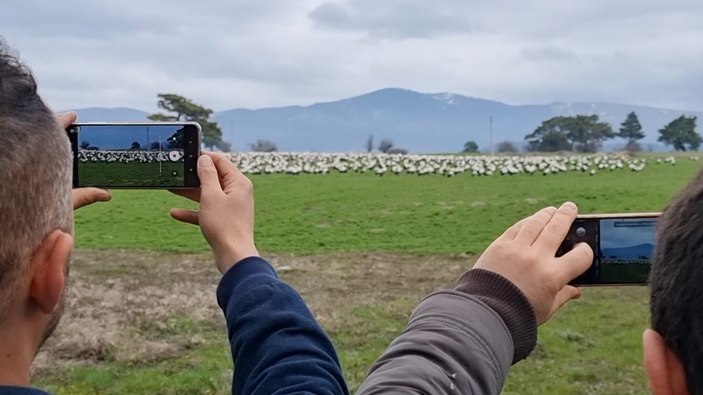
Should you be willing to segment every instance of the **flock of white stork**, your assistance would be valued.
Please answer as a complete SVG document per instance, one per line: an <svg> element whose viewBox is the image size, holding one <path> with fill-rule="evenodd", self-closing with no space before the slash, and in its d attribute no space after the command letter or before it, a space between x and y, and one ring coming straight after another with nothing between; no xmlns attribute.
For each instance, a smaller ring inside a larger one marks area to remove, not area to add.
<svg viewBox="0 0 703 395"><path fill-rule="evenodd" d="M675 165L677 158L673 156L663 157L630 157L626 155L547 155L495 156L473 155L402 155L343 153L276 153L227 153L228 158L245 174L288 174L371 173L379 176L408 174L413 175L439 175L449 177L465 173L477 176L531 174L547 175L568 172L583 172L594 175L600 172L617 171L641 172L647 165ZM79 158L80 162L105 163L148 163L181 160L182 155L169 157L169 151L101 151L79 150ZM698 156L689 156L688 160L698 160Z"/></svg>
<svg viewBox="0 0 703 395"><path fill-rule="evenodd" d="M449 177L464 173L477 176L532 174L547 175L573 171L586 172L592 175L606 171L625 171L640 172L649 164L676 165L676 157L671 156L664 158L631 157L624 155L596 155L484 156L442 155L407 155L361 154L293 153L234 153L228 154L231 161L243 172L249 174L297 174L358 173L372 173L379 176L408 174L415 175L439 175ZM699 160L692 156L689 160Z"/></svg>

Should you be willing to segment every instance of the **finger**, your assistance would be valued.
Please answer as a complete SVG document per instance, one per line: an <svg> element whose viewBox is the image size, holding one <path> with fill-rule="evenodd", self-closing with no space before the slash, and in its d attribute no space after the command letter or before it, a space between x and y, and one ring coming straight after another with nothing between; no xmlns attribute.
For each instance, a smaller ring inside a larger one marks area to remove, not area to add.
<svg viewBox="0 0 703 395"><path fill-rule="evenodd" d="M103 201L107 201L111 200L111 195L109 191L103 189L95 188L78 188L72 190L72 201L73 209L75 210L88 205L98 202Z"/></svg>
<svg viewBox="0 0 703 395"><path fill-rule="evenodd" d="M525 220L518 231L515 237L515 241L527 245L532 245L557 210L555 207L548 207L544 208Z"/></svg>
<svg viewBox="0 0 703 395"><path fill-rule="evenodd" d="M566 237L571 226L576 217L578 211L576 205L571 202L566 202L558 209L544 228L535 241L533 245L553 256Z"/></svg>
<svg viewBox="0 0 703 395"><path fill-rule="evenodd" d="M199 216L197 211L181 209L172 209L169 214L175 219L182 222L189 223L195 225L199 225Z"/></svg>
<svg viewBox="0 0 703 395"><path fill-rule="evenodd" d="M170 189L169 192L179 196L184 197L195 202L200 202L200 190L199 188L197 189L182 189L184 190L176 189Z"/></svg>
<svg viewBox="0 0 703 395"><path fill-rule="evenodd" d="M57 114L56 117L58 123L61 127L62 129L66 129L70 124L74 123L77 119L77 113L73 112L66 112L68 113Z"/></svg>
<svg viewBox="0 0 703 395"><path fill-rule="evenodd" d="M593 250L587 243L578 243L571 251L560 257L555 259L559 276L559 281L565 284L569 282L589 269L593 262Z"/></svg>
<svg viewBox="0 0 703 395"><path fill-rule="evenodd" d="M226 193L231 192L241 180L244 175L235 167L233 163L224 156L220 154L210 153L205 153L212 158L219 175L222 189Z"/></svg>
<svg viewBox="0 0 703 395"><path fill-rule="evenodd" d="M206 154L207 155L202 155L198 158L197 167L197 172L201 187L201 197L203 193L222 193L222 189L218 175L218 171L210 155Z"/></svg>
<svg viewBox="0 0 703 395"><path fill-rule="evenodd" d="M567 285L558 292L556 296L549 315L550 317L564 305L568 302L572 300L577 299L581 297L581 290L573 286Z"/></svg>
<svg viewBox="0 0 703 395"><path fill-rule="evenodd" d="M497 240L502 241L510 241L514 240L517 234L521 227L527 219L528 218L525 218L516 223L506 230Z"/></svg>

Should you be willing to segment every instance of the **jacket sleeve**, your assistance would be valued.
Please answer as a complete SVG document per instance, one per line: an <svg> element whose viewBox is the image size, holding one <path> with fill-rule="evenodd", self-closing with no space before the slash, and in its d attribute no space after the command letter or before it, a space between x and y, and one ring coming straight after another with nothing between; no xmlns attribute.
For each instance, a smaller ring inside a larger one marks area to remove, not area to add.
<svg viewBox="0 0 703 395"><path fill-rule="evenodd" d="M531 306L524 295L508 280L492 272L478 269L467 272L454 290L441 291L428 296L416 307L403 333L395 339L372 367L367 377L360 387L356 395L392 394L500 394L508 371L513 363L527 356L536 342L536 320Z"/></svg>
<svg viewBox="0 0 703 395"><path fill-rule="evenodd" d="M317 322L297 292L290 286L278 279L273 267L261 258L252 257L242 260L225 273L217 289L218 303L225 314L234 365L232 393L240 395L259 394L348 394L336 352L331 342Z"/></svg>

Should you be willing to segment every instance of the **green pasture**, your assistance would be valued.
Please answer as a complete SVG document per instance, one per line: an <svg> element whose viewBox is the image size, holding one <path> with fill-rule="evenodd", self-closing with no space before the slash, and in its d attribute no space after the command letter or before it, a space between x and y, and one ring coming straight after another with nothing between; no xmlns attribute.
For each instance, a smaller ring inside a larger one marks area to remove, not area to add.
<svg viewBox="0 0 703 395"><path fill-rule="evenodd" d="M461 253L478 254L509 225L543 207L570 200L576 203L582 213L600 213L660 211L671 197L694 175L699 163L682 159L675 166L652 163L638 174L627 170L605 171L592 176L587 173L565 173L547 176L529 175L478 177L464 174L449 178L436 175L428 176L352 174L305 175L253 175L256 200L256 241L261 251L276 252L311 253L339 251L367 251L456 254ZM183 199L164 191L115 191L112 203L83 208L76 216L78 248L133 248L188 252L208 249L197 229L177 223L167 215L170 207L193 207Z"/></svg>
<svg viewBox="0 0 703 395"><path fill-rule="evenodd" d="M128 163L112 162L91 162L81 163L79 167L79 179L80 185L98 185L133 186L152 185L168 187L183 185L184 181L184 166L183 162L168 162L158 162L146 163L132 162Z"/></svg>
<svg viewBox="0 0 703 395"><path fill-rule="evenodd" d="M452 285L453 279L470 266L480 252L509 225L543 207L573 200L583 213L660 211L671 197L690 180L699 168L699 162L680 159L675 166L651 163L640 173L625 170L600 172L593 177L585 173L476 177L461 175L450 178L439 176L377 176L369 174L289 175L253 176L256 198L256 234L258 249L278 266L291 266L281 275L298 289L336 344L350 388L356 388L375 359L402 329L415 303L431 290ZM538 345L529 358L513 367L503 394L640 394L649 392L641 363L641 331L648 326L648 293L645 287L584 288L583 299L573 302L540 329ZM169 207L194 207L181 198L164 191L113 191L113 202L80 209L76 216L77 260L71 270L84 282L106 283L151 281L151 288L202 280L204 289L213 291L218 278L210 264L207 246L196 227L178 223L167 216ZM146 338L183 339L198 335L198 342L160 358L141 360L119 357L120 342L104 356L85 363L73 362L37 373L35 384L61 394L129 393L134 394L229 394L229 376L232 368L221 317L191 319L176 310L164 325L129 319L124 347ZM131 285L133 293L140 287Z"/></svg>

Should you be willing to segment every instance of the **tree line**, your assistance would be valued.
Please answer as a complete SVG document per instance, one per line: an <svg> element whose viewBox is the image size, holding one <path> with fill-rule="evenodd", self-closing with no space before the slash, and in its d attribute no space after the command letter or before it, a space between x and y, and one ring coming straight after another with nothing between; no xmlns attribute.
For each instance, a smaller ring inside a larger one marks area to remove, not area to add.
<svg viewBox="0 0 703 395"><path fill-rule="evenodd" d="M619 130L615 132L609 123L600 121L598 115L556 116L545 121L531 133L524 137L527 143L526 150L530 152L548 152L567 151L587 153L592 153L600 150L604 141L617 137L622 138L626 140L625 150L633 152L642 150L639 141L645 137L636 112L630 112L620 126ZM697 117L681 115L660 129L658 141L672 147L677 151L698 150L703 140L700 134L696 132L696 125ZM498 143L497 152L517 152L518 150L510 141ZM470 141L465 144L463 152L479 152L476 142Z"/></svg>

